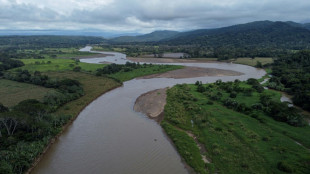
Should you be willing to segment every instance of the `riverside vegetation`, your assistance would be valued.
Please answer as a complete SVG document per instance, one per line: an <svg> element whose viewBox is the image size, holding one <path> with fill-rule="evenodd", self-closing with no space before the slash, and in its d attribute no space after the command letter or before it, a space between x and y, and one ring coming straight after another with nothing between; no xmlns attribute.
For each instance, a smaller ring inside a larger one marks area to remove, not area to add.
<svg viewBox="0 0 310 174"><path fill-rule="evenodd" d="M33 44L31 48L26 44L17 48L13 48L8 46L0 49L1 58L0 62L0 95L5 97L0 99L0 173L23 173L31 166L34 161L44 150L53 138L63 130L63 126L67 124L77 116L82 109L99 96L108 91L121 85L121 82L127 80L140 76L181 68L181 66L143 65L134 64L118 65L118 71L110 72L102 72L103 67L114 67L115 65L97 65L82 63L75 59L59 59L50 57L48 53L34 59L28 59L32 57L26 55L27 59L19 59L23 56L16 56L16 50L20 51L27 54L27 50L36 48L58 50L71 49L70 44L83 46L84 41L75 42L82 38L75 38L74 44L70 40L67 44L60 48L55 47L59 42L63 44L64 40L57 38L44 45L38 45ZM28 94L24 87L32 88L37 91ZM18 37L16 39L18 43L25 40ZM73 53L68 57L81 55ZM9 103L4 99L10 99ZM33 39L32 37L28 38L25 39Z"/></svg>
<svg viewBox="0 0 310 174"><path fill-rule="evenodd" d="M270 90L266 90L254 79L250 79L246 82L239 81L222 83L220 80L213 84L203 84L199 82L194 85L181 84L175 86L167 91L167 103L165 107L165 117L161 124L164 129L175 145L178 151L187 164L191 166L197 173L310 173L310 143L309 139L310 133L310 127L304 122L303 117L296 109L280 102L281 93ZM201 144L205 147L206 151L200 150L194 140L189 134L193 134ZM202 159L202 155L206 155L210 163L205 163Z"/></svg>
<svg viewBox="0 0 310 174"><path fill-rule="evenodd" d="M291 95L293 95L293 103L301 107L306 110L310 111L310 51L305 50L293 54L282 56L276 59L273 65L272 70L272 76L267 85L270 88L286 92Z"/></svg>

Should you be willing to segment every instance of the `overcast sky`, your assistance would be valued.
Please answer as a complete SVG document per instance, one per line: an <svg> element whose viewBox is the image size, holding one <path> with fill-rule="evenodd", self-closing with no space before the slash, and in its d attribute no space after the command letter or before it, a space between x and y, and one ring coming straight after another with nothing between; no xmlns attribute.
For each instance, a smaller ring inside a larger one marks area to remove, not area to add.
<svg viewBox="0 0 310 174"><path fill-rule="evenodd" d="M176 30L181 31L202 28L211 28L220 27L260 20L310 22L310 0L0 0L0 29L12 29L16 30L23 29L66 29L64 30L97 29L107 31L136 32L144 33L156 30Z"/></svg>

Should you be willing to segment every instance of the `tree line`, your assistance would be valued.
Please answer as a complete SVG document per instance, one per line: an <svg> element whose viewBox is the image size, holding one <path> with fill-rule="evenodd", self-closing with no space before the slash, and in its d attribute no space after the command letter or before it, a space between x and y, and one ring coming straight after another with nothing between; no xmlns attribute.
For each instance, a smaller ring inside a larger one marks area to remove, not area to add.
<svg viewBox="0 0 310 174"><path fill-rule="evenodd" d="M268 87L274 89L284 91L293 96L293 103L301 107L306 110L310 111L310 51L305 50L292 54L284 55L277 58L274 63L272 67L272 76L268 83Z"/></svg>
<svg viewBox="0 0 310 174"><path fill-rule="evenodd" d="M113 74L119 72L129 72L135 69L150 67L153 65L151 64L145 64L145 62L142 66L138 61L138 63L132 62L134 63L128 62L127 61L124 65L116 64L115 63L111 64L108 65L102 68L100 68L96 70L96 74L97 76L104 75Z"/></svg>
<svg viewBox="0 0 310 174"><path fill-rule="evenodd" d="M54 114L57 108L68 102L76 99L82 96L84 93L82 86L78 81L70 79L65 79L59 80L50 78L46 75L42 75L38 70L32 74L25 70L20 70L14 73L7 73L3 76L8 79L20 82L33 84L55 89L54 91L47 93L44 97L43 102L33 99L29 99L22 101L15 106L9 109L0 103L0 173L22 173L29 168L35 158L43 151L50 139L56 135L72 116L70 115L58 115Z"/></svg>

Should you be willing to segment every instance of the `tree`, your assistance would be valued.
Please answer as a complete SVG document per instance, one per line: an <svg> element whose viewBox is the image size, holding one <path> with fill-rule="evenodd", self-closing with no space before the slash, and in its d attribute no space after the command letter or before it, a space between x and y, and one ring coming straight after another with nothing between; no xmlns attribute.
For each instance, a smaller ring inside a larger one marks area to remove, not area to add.
<svg viewBox="0 0 310 174"><path fill-rule="evenodd" d="M81 67L79 66L77 66L73 68L73 71L78 72L82 71L81 70Z"/></svg>
<svg viewBox="0 0 310 174"><path fill-rule="evenodd" d="M35 119L39 121L47 114L48 110L48 106L34 99L29 99L21 102L17 105L14 108L15 111L21 112L29 115Z"/></svg>
<svg viewBox="0 0 310 174"><path fill-rule="evenodd" d="M262 93L260 96L260 101L263 105L267 107L267 110L269 105L270 105L271 101L271 96L270 95L266 93Z"/></svg>
<svg viewBox="0 0 310 174"><path fill-rule="evenodd" d="M13 135L16 130L16 128L21 121L22 119L21 113L13 111L9 112L0 113L0 122L6 129L8 136L9 136Z"/></svg>
<svg viewBox="0 0 310 174"><path fill-rule="evenodd" d="M1 103L0 104L0 113L1 113L9 111L9 109Z"/></svg>
<svg viewBox="0 0 310 174"><path fill-rule="evenodd" d="M258 60L255 67L259 68L263 68L262 63L259 61Z"/></svg>

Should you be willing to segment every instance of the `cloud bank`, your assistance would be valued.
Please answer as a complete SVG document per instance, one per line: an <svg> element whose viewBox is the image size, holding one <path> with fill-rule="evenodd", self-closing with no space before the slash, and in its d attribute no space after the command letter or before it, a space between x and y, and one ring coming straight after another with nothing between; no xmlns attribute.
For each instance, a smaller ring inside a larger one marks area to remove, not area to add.
<svg viewBox="0 0 310 174"><path fill-rule="evenodd" d="M289 0L222 0L218 1L212 0L147 0L65 0L0 0L0 29L18 30L29 29L58 29L71 30L96 29L108 31L139 32L143 33L152 31L165 29L182 31L203 28L213 28L226 26L260 20L287 21L291 21L300 22L309 20L310 12L310 0L297 0L293 1Z"/></svg>

